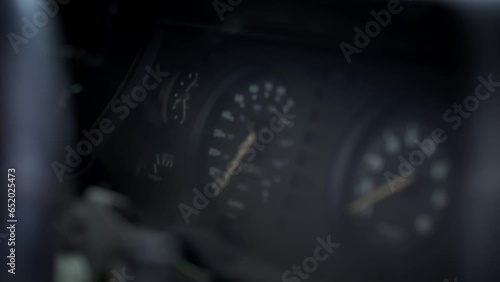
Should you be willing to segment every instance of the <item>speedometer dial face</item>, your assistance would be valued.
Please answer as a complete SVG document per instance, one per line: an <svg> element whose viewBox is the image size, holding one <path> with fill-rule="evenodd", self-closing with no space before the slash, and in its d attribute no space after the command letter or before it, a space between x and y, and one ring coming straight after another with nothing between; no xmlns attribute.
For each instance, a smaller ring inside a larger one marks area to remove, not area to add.
<svg viewBox="0 0 500 282"><path fill-rule="evenodd" d="M432 130L423 124L415 121L393 123L378 131L358 153L350 174L349 189L345 211L352 224L353 231L361 237L382 246L390 245L394 249L403 249L413 242L431 237L442 222L444 212L449 205L450 193L449 180L453 165L445 143L439 144L432 139Z"/></svg>
<svg viewBox="0 0 500 282"><path fill-rule="evenodd" d="M293 112L295 105L294 99L289 94L286 84L278 78L271 75L258 75L251 78L245 78L235 82L226 89L222 90L208 118L210 122L205 127L200 140L201 145L198 154L198 159L200 167L198 171L199 187L203 187L211 182L217 195L214 199L213 213L219 225L230 229L233 224L251 219L257 213L268 205L272 205L272 200L276 193L288 181L286 172L291 163L290 152L295 146L295 142L291 135L295 124Z"/></svg>

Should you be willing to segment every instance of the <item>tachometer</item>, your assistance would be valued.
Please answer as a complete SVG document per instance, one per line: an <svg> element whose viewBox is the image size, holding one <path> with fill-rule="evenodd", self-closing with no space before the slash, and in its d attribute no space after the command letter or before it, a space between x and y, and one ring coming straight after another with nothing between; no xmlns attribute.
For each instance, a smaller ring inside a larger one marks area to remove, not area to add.
<svg viewBox="0 0 500 282"><path fill-rule="evenodd" d="M394 121L377 129L358 150L348 173L346 203L344 212L351 222L352 231L365 239L381 246L389 245L394 249L406 248L411 242L430 237L435 233L442 221L444 212L450 204L450 189L449 180L453 167L453 162L445 143L446 137L444 131L438 128L433 129L424 122L415 119Z"/></svg>

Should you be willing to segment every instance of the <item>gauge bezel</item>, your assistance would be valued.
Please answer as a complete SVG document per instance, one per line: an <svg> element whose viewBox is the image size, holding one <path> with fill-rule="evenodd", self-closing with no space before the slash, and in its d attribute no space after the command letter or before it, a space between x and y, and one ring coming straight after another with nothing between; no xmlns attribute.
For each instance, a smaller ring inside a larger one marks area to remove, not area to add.
<svg viewBox="0 0 500 282"><path fill-rule="evenodd" d="M358 120L357 125L349 133L335 162L333 173L331 179L331 186L327 194L327 200L333 204L328 205L332 214L332 228L338 231L345 240L356 244L358 249L371 249L389 255L409 253L442 236L449 227L452 211L458 192L450 195L450 206L443 211L438 225L433 237L413 242L400 246L374 245L370 240L366 240L365 236L353 236L356 232L356 227L351 226L352 219L345 214L345 208L349 193L346 189L350 189L351 175L349 171L355 162L359 160L359 154L357 150L366 146L366 139L376 135L379 129L383 129L394 124L393 120L407 119L409 121L417 121L430 128L444 128L449 139L453 139L441 121L437 122L434 117L441 118L437 101L424 101L411 99L407 101L396 100L377 105ZM456 150L453 140L452 140L448 140L438 146L444 146L452 162L457 165ZM459 187L454 183L459 170L454 167L449 176L450 182L446 186Z"/></svg>

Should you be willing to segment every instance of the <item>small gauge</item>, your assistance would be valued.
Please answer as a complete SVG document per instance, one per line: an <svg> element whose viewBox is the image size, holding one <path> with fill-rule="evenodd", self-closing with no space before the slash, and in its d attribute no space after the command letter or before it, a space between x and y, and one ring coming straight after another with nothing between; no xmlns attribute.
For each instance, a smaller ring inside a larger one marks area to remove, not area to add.
<svg viewBox="0 0 500 282"><path fill-rule="evenodd" d="M168 174L172 169L174 165L175 160L175 156L172 154L161 152L163 153L156 153L153 157L149 157L140 161L136 168L136 174L144 176L147 180L155 182L161 182L164 176Z"/></svg>
<svg viewBox="0 0 500 282"><path fill-rule="evenodd" d="M186 72L184 73L178 73L163 91L162 98L163 96L162 107L162 118L165 123L173 123L179 125L183 125L190 116L191 102L193 93L199 87L199 76L198 72Z"/></svg>
<svg viewBox="0 0 500 282"><path fill-rule="evenodd" d="M392 122L385 125L379 130L377 129L358 150L349 169L347 185L348 190L345 199L346 205L344 211L352 227L352 231L361 237L381 246L389 245L396 249L405 248L412 242L432 237L442 222L444 212L450 203L450 177L453 167L453 162L445 143L438 144L432 140L432 129L422 122L416 120Z"/></svg>

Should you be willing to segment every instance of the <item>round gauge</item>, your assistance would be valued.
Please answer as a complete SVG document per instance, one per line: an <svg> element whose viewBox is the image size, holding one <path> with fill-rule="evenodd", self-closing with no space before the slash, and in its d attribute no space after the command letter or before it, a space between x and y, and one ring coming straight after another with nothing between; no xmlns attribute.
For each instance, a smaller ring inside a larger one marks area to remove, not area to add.
<svg viewBox="0 0 500 282"><path fill-rule="evenodd" d="M157 153L153 156L149 156L146 158L141 159L136 167L136 175L144 178L150 181L157 182L161 182L164 177L169 174L172 169L174 165L175 160L175 156L172 154L161 152L162 153Z"/></svg>
<svg viewBox="0 0 500 282"><path fill-rule="evenodd" d="M294 117L293 112L295 105L294 99L289 96L287 86L278 78L271 75L258 74L236 81L220 92L209 114L200 139L200 145L196 162L198 167L197 187L204 187L211 182L215 193L214 204L216 221L225 229L245 218L249 219L271 202L274 193L287 183L285 172L291 163L290 152L291 148L295 146L295 142L291 135L294 127Z"/></svg>
<svg viewBox="0 0 500 282"><path fill-rule="evenodd" d="M383 246L391 245L393 249L405 248L411 243L432 236L443 219L443 214L449 203L450 196L449 183L450 173L454 165L443 140L443 133L436 135L436 129L431 129L421 122L411 120L394 122L376 130L358 150L349 169L346 191L347 195L344 199L346 203L344 211L351 225L353 232L373 243Z"/></svg>
<svg viewBox="0 0 500 282"><path fill-rule="evenodd" d="M174 78L166 87L165 96L162 102L162 118L165 123L173 123L178 125L182 125L186 122L190 115L192 95L193 91L198 87L199 76L198 72L186 72L177 74Z"/></svg>

